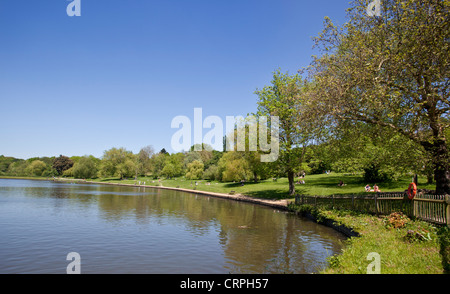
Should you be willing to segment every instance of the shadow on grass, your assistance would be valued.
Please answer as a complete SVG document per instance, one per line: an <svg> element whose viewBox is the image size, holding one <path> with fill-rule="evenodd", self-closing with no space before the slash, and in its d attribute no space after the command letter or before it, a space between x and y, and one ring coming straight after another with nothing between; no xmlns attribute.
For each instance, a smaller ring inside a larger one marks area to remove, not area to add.
<svg viewBox="0 0 450 294"><path fill-rule="evenodd" d="M279 200L293 198L288 195L288 184L285 189L284 187L279 189L266 185L261 182L247 182L243 185L239 182L235 183L228 183L223 186L228 189L233 190L244 195L256 198L275 200Z"/></svg>
<svg viewBox="0 0 450 294"><path fill-rule="evenodd" d="M102 178L97 181L102 182L117 181L121 181L121 179L119 178Z"/></svg>
<svg viewBox="0 0 450 294"><path fill-rule="evenodd" d="M244 193L245 195L257 198L272 200L278 200L289 199L293 197L289 196L288 191L284 191L273 189L271 190L249 191Z"/></svg>

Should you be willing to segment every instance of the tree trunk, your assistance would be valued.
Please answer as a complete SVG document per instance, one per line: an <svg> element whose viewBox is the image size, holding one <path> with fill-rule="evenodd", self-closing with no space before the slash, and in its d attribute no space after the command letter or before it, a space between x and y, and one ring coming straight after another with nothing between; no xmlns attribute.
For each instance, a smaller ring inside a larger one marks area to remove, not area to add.
<svg viewBox="0 0 450 294"><path fill-rule="evenodd" d="M433 184L434 176L433 178L433 173L427 172L426 177L427 175L427 184Z"/></svg>
<svg viewBox="0 0 450 294"><path fill-rule="evenodd" d="M292 171L288 171L289 190L289 194L290 196L294 196L295 192L294 174L294 172Z"/></svg>
<svg viewBox="0 0 450 294"><path fill-rule="evenodd" d="M254 180L255 183L258 183L258 176L257 172L253 172Z"/></svg>
<svg viewBox="0 0 450 294"><path fill-rule="evenodd" d="M436 193L441 195L446 194L450 194L450 173L449 168L450 162L450 158L447 146L445 140L436 140L432 146L431 150L433 157L434 175L436 183Z"/></svg>

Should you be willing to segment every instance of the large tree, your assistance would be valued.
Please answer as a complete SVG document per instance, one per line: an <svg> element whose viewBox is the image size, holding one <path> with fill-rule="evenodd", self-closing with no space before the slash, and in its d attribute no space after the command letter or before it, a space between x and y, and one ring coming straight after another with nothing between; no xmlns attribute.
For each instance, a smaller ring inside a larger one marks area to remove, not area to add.
<svg viewBox="0 0 450 294"><path fill-rule="evenodd" d="M281 73L279 70L274 73L271 85L256 91L259 99L257 116L277 116L279 119L279 153L278 162L279 166L288 177L289 185L289 195L295 195L295 186L294 179L295 173L301 166L306 147L311 141L314 127L310 124L310 120L305 115L303 108L304 104L303 95L307 88L306 83L299 74L291 75L287 73Z"/></svg>
<svg viewBox="0 0 450 294"><path fill-rule="evenodd" d="M102 158L100 171L102 176L117 176L121 179L125 177L132 177L137 176L138 170L137 160L134 154L124 148L112 148L103 152L105 153Z"/></svg>
<svg viewBox="0 0 450 294"><path fill-rule="evenodd" d="M61 155L55 159L54 158L52 167L57 171L58 175L62 175L64 171L70 169L74 164L74 163L70 158L66 156Z"/></svg>
<svg viewBox="0 0 450 294"><path fill-rule="evenodd" d="M310 68L316 87L311 102L319 112L330 114L334 120L332 124L337 125L346 120L363 122L392 130L424 148L431 155L437 193L450 193L449 152L445 134L449 126L448 120L450 109L449 93L450 81L449 76L450 42L449 0L384 0L381 5L380 16L369 15L367 8L371 1L357 0L352 2L348 12L348 22L342 27L335 26L330 19L326 18L324 31L316 38L316 42L324 51L323 55L315 58Z"/></svg>
<svg viewBox="0 0 450 294"><path fill-rule="evenodd" d="M98 168L97 166L99 163L101 161L93 156L83 156L74 164L72 172L74 177L76 178L83 179L89 179L94 178L97 176Z"/></svg>
<svg viewBox="0 0 450 294"><path fill-rule="evenodd" d="M151 163L151 158L155 152L153 146L149 145L148 146L141 148L137 156L139 171L140 175L145 175L148 173L150 173L152 168Z"/></svg>

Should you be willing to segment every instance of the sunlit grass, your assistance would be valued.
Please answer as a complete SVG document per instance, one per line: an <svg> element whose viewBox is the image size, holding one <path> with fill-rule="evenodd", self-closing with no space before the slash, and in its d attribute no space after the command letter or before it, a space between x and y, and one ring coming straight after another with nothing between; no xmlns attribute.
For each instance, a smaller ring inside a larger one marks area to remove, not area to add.
<svg viewBox="0 0 450 294"><path fill-rule="evenodd" d="M220 193L228 193L232 192L249 196L268 199L292 199L288 193L289 186L287 178L271 179L257 182L246 182L242 185L240 182L230 183L226 183L215 181L197 180L188 180L183 177L179 177L170 179L154 179L150 177L140 177L136 180L132 179L122 180L115 178L98 179L94 181L105 182L112 182L128 184L142 184L153 186L178 187L185 189L194 189L204 191ZM366 184L361 174L353 175L338 173L309 175L304 178L305 184L295 184L296 194L313 195L363 194L368 194L363 190ZM405 191L408 187L411 181L410 177L405 177L396 181L377 183L382 192L398 192ZM419 183L418 187L433 190L436 186L426 184L426 178L419 178ZM344 181L345 186L339 187L338 182Z"/></svg>
<svg viewBox="0 0 450 294"><path fill-rule="evenodd" d="M366 274L373 259L367 259L370 253L378 253L380 257L380 274L444 274L443 258L441 254L441 237L438 233L438 228L426 222L415 220L409 220L403 228L390 228L386 226L385 218L380 218L375 216L348 211L318 209L310 207L297 208L303 211L308 211L320 219L332 219L337 223L354 229L361 236L348 239L341 253L329 258L329 267L321 272L327 274ZM406 237L409 231L416 231L419 230L428 232L429 239L424 241L416 240L411 240Z"/></svg>

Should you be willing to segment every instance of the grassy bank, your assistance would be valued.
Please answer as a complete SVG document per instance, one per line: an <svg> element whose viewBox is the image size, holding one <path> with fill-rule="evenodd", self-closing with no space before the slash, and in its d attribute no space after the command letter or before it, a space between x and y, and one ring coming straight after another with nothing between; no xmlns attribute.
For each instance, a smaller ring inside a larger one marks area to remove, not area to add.
<svg viewBox="0 0 450 294"><path fill-rule="evenodd" d="M380 266L381 274L441 274L450 271L450 232L448 228L439 228L425 222L410 219L400 214L394 214L381 218L371 215L355 213L351 211L327 210L306 205L301 206L291 205L291 209L300 213L312 215L320 222L331 220L339 225L343 225L359 233L359 237L349 238L341 254L329 258L329 267L321 273L328 274L367 274L367 268L373 259L368 260L368 255L373 252L378 253L381 261Z"/></svg>

